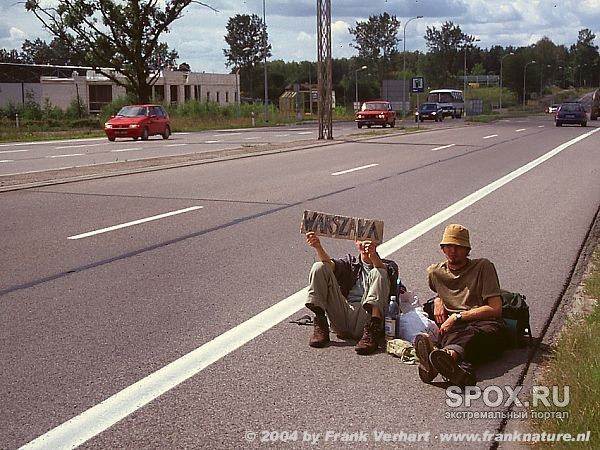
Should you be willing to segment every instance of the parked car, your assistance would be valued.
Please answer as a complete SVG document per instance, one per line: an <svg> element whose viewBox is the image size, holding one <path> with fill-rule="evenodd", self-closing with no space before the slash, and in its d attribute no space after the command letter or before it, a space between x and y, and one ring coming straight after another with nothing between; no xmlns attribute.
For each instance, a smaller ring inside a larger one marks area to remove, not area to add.
<svg viewBox="0 0 600 450"><path fill-rule="evenodd" d="M558 109L559 105L557 104L553 104L549 106L548 106L545 111L547 113L556 113Z"/></svg>
<svg viewBox="0 0 600 450"><path fill-rule="evenodd" d="M387 101L379 100L377 101L369 101L362 104L360 111L357 112L355 121L359 129L366 125L369 129L373 125L379 125L383 127L389 126L394 128L396 120L396 114L392 107L391 103Z"/></svg>
<svg viewBox="0 0 600 450"><path fill-rule="evenodd" d="M556 113L555 118L555 123L558 128L564 124L578 124L584 127L587 125L587 115L585 110L582 104L578 102L563 102L559 107Z"/></svg>
<svg viewBox="0 0 600 450"><path fill-rule="evenodd" d="M156 135L161 135L163 139L168 139L171 133L170 122L168 114L162 106L149 104L147 105L131 105L125 106L119 110L117 114L109 119L105 124L105 132L110 142L118 138L129 138L147 140L149 136Z"/></svg>
<svg viewBox="0 0 600 450"><path fill-rule="evenodd" d="M437 122L443 121L444 112L442 107L440 104L427 102L421 104L415 113L415 122L427 120L433 120Z"/></svg>

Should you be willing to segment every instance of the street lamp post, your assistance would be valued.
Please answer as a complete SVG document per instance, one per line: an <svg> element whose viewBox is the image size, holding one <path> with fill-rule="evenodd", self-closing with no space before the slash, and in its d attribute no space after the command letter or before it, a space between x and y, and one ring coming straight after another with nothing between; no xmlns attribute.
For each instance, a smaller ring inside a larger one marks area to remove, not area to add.
<svg viewBox="0 0 600 450"><path fill-rule="evenodd" d="M499 105L500 111L502 108L502 102L503 82L503 59L509 56L514 55L514 52L511 52L501 57L500 66L500 94Z"/></svg>
<svg viewBox="0 0 600 450"><path fill-rule="evenodd" d="M405 111L405 106L406 100L405 96L406 90L406 28L409 22L413 20L423 18L422 14L417 16L413 17L406 21L403 30L403 78L402 101L402 125L404 129Z"/></svg>
<svg viewBox="0 0 600 450"><path fill-rule="evenodd" d="M524 86L523 93L523 109L525 109L526 101L526 70L528 65L536 63L535 59L525 64L524 71L524 77L523 88Z"/></svg>
<svg viewBox="0 0 600 450"><path fill-rule="evenodd" d="M359 108L358 101L359 103L358 96L358 77L357 75L359 71L367 69L367 66L365 65L364 64L361 68L355 69L355 108L357 109Z"/></svg>

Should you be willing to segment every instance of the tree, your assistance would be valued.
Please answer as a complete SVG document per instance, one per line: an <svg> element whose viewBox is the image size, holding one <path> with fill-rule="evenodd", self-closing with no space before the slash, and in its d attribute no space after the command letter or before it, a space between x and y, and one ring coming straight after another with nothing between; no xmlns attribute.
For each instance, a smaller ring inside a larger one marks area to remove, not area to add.
<svg viewBox="0 0 600 450"><path fill-rule="evenodd" d="M431 54L431 58L428 59L428 64L434 66L429 68L435 76L435 80L432 80L433 84L438 84L452 78L456 79L456 75L463 72L463 59L460 52L467 48L472 48L472 43L476 40L473 36L463 33L458 25L454 25L452 21L446 21L439 30L435 26L431 27L427 27L424 38L427 46Z"/></svg>
<svg viewBox="0 0 600 450"><path fill-rule="evenodd" d="M593 43L596 36L592 31L586 28L579 31L577 43L571 47L571 52L573 55L573 73L577 75L574 81L574 85L581 87L581 84L592 79L593 66L598 57L598 46Z"/></svg>
<svg viewBox="0 0 600 450"><path fill-rule="evenodd" d="M350 34L354 35L355 44L351 45L357 49L359 58L363 61L370 67L376 69L379 82L381 83L387 74L393 56L398 53L397 46L399 42L398 34L400 26L400 23L395 16L390 16L386 11L380 15L370 16L367 22L357 22L355 28L349 28Z"/></svg>
<svg viewBox="0 0 600 450"><path fill-rule="evenodd" d="M25 0L25 8L36 16L46 29L83 61L119 85L124 86L134 95L139 102L149 102L151 94L151 86L160 73L152 71L152 58L156 56L159 40L162 35L169 32L171 24L180 17L187 6L193 2L215 10L209 6L195 0L166 0L160 3L155 0L133 0L125 2L108 0L63 0L55 6L42 6L42 0Z"/></svg>
<svg viewBox="0 0 600 450"><path fill-rule="evenodd" d="M225 40L229 47L228 49L223 49L224 54L227 59L226 64L227 67L232 67L232 71L243 69L242 73L245 79L241 86L242 90L247 89L252 97L253 83L253 73L258 65L267 58L271 57L271 46L268 42L268 36L267 27L259 16L255 14L249 15L245 14L241 15L239 14L232 17L230 17L226 26L227 32L225 36Z"/></svg>
<svg viewBox="0 0 600 450"><path fill-rule="evenodd" d="M14 49L8 50L4 48L0 49L0 62L9 63L22 63L21 55L19 54L18 50Z"/></svg>
<svg viewBox="0 0 600 450"><path fill-rule="evenodd" d="M177 66L177 60L179 57L177 50L170 50L167 43L159 43L156 48L149 60L149 66L150 68L158 71L159 70L166 67L173 68Z"/></svg>

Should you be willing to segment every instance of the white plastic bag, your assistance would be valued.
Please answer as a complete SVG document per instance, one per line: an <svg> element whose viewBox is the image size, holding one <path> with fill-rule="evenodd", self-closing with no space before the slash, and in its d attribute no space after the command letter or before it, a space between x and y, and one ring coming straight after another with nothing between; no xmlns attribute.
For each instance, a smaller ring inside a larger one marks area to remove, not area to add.
<svg viewBox="0 0 600 450"><path fill-rule="evenodd" d="M417 334L425 332L431 336L434 343L439 342L439 330L435 322L429 319L427 315L420 305L400 314L398 318L399 337L404 340L413 343Z"/></svg>

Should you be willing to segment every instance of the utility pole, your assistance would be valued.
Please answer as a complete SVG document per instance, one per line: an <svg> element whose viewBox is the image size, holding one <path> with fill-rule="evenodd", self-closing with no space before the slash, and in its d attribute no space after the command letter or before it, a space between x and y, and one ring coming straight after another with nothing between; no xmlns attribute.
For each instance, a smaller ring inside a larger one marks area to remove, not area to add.
<svg viewBox="0 0 600 450"><path fill-rule="evenodd" d="M318 107L319 129L318 139L333 139L332 128L332 72L331 49L331 0L317 0L317 48L318 56L317 65L318 87Z"/></svg>

